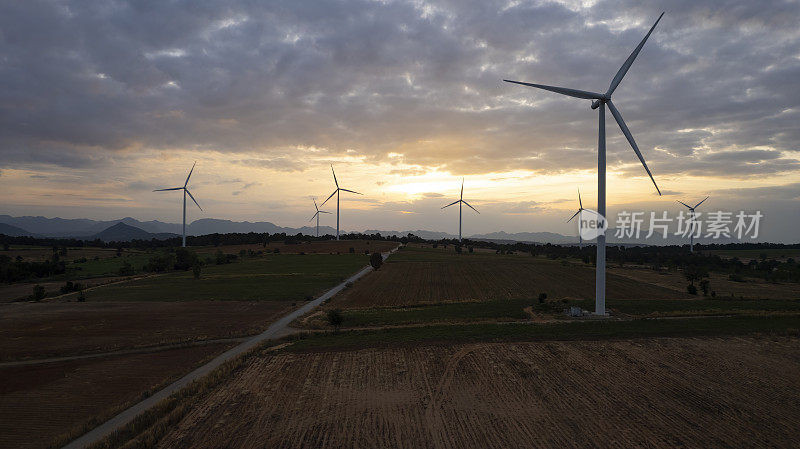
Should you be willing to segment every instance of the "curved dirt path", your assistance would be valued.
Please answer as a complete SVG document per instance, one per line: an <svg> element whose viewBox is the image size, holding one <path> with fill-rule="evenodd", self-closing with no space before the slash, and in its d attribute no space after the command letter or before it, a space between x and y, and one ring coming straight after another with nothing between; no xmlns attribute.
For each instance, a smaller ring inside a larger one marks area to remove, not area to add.
<svg viewBox="0 0 800 449"><path fill-rule="evenodd" d="M81 449L99 441L129 423L139 415L188 385L192 382L201 379L226 362L233 359L254 348L263 342L284 335L290 323L296 319L304 315L345 288L347 283L356 281L373 270L372 266L367 266L358 272L313 301L309 302L280 319L268 327L264 332L248 339L242 343L218 356L206 364L198 368L142 401L123 411L114 417L68 444L62 449ZM396 248L382 255L384 260L398 249Z"/></svg>

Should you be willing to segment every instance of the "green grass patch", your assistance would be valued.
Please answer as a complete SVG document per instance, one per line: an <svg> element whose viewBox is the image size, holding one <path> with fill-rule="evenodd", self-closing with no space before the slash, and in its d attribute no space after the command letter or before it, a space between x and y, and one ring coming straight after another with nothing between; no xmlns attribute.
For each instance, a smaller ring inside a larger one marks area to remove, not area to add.
<svg viewBox="0 0 800 449"><path fill-rule="evenodd" d="M399 328L388 328L380 330L356 330L306 335L287 349L293 351L345 350L368 347L434 343L493 341L595 340L637 338L738 335L753 333L772 333L797 335L800 330L800 315L780 316L747 316L668 319L640 319L628 321L597 320L570 321L548 324L534 324L526 323L439 325Z"/></svg>
<svg viewBox="0 0 800 449"><path fill-rule="evenodd" d="M199 279L195 279L191 271L172 272L162 275L109 286L97 290L88 298L92 301L166 301L221 300L266 301L275 300L300 301L309 296L315 296L341 282L369 263L366 255L338 255L314 254L310 255L269 255L250 258L229 264L204 266Z"/></svg>
<svg viewBox="0 0 800 449"><path fill-rule="evenodd" d="M87 258L86 262L81 262L75 261L66 264L66 273L59 276L69 279L75 279L108 276L115 276L119 275L119 271L127 261L131 264L135 273L141 273L143 267L155 253L138 253L134 254L125 254L119 257L111 257L101 258L97 260Z"/></svg>

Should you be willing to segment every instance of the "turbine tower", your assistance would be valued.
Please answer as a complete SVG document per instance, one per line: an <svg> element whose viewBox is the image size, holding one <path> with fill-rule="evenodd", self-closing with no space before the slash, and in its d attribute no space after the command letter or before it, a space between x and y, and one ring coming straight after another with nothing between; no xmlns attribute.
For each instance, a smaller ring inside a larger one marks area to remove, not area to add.
<svg viewBox="0 0 800 449"><path fill-rule="evenodd" d="M315 220L313 219L316 218L316 235L318 238L319 234L319 215L323 213L325 214L329 214L331 212L320 210L316 203L315 199L313 199L316 211L309 221Z"/></svg>
<svg viewBox="0 0 800 449"><path fill-rule="evenodd" d="M606 148L605 125L605 107L607 106L636 154L660 195L662 195L634 139L620 113L611 100L611 96L620 83L656 26L664 15L663 11L659 17L643 39L626 60L612 80L608 89L604 94L567 88L507 80L503 81L550 91L577 98L592 100L591 109L599 109L598 150L598 213L605 218L606 212ZM596 297L595 314L605 315L605 234L600 234L597 238L596 289Z"/></svg>
<svg viewBox="0 0 800 449"><path fill-rule="evenodd" d="M566 222L568 223L582 212L585 209L582 207L582 203L579 189L578 188L579 207L578 211ZM580 231L580 217L579 220L579 227L578 225L579 230L578 234L579 238L579 248L582 249L582 237Z"/></svg>
<svg viewBox="0 0 800 449"><path fill-rule="evenodd" d="M693 253L693 242L695 226L696 222L695 217L696 219L695 209L700 206L700 205L710 197L707 196L706 198L698 203L692 207L685 203L678 201L681 204L688 208L691 222L692 226L690 234L690 253Z"/></svg>
<svg viewBox="0 0 800 449"><path fill-rule="evenodd" d="M186 248L186 196L188 195L202 212L202 209L199 204L195 199L187 188L188 182L190 178L197 161L195 161L185 181L184 186L180 187L161 189L154 190L154 192L165 191L183 190L183 223L182 242L182 246Z"/></svg>
<svg viewBox="0 0 800 449"><path fill-rule="evenodd" d="M336 223L336 240L339 240L339 225L340 197L339 192L343 191L352 193L362 195L361 193L339 187L335 172L331 164L331 167L336 187L334 191L320 206L322 206L335 195L337 196L337 208L336 212L337 218Z"/></svg>
<svg viewBox="0 0 800 449"><path fill-rule="evenodd" d="M463 200L464 179L462 177L462 185L461 190L460 199L443 207L440 209L444 209L455 204L459 204L459 242L463 241L462 240L462 204L466 205L475 211L475 212L481 214L477 210L468 203Z"/></svg>

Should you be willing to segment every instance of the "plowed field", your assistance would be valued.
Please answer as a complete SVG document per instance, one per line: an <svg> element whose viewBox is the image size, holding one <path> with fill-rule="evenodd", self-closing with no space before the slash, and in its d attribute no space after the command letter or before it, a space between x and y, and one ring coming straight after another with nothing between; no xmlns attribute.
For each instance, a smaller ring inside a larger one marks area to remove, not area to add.
<svg viewBox="0 0 800 449"><path fill-rule="evenodd" d="M676 338L624 341L456 344L336 352L263 354L250 360L248 365L203 397L159 440L158 448L248 448L254 447L311 448L415 448L646 447L650 448L791 447L796 443L800 412L800 340L793 338L770 339L750 337L721 339Z"/></svg>

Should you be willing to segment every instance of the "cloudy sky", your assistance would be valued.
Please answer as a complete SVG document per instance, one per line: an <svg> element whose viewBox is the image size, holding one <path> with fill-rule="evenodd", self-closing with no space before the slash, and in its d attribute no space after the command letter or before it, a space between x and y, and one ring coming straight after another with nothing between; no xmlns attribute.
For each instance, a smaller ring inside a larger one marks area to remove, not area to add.
<svg viewBox="0 0 800 449"><path fill-rule="evenodd" d="M342 186L365 193L343 201L343 229L419 229L456 231L456 211L438 209L457 198L461 177L466 177L465 198L482 212L465 219L465 234L495 231L549 231L575 234L564 222L576 207L578 186L588 207L596 205L597 117L589 102L501 82L505 78L604 92L614 74L663 9L666 14L614 96L665 196L659 198L632 150L608 113L608 199L610 215L620 210L678 211L676 200L696 202L709 194L708 210L762 210L764 240L800 241L800 33L800 4L795 1L533 1L230 1L28 1L0 1L0 213L105 219L124 217L180 222L180 193L151 190L181 185L194 160L198 162L190 187L205 211L190 210L190 220L204 217L270 221L283 226L302 226L313 213L312 197L324 199L334 189L329 164L335 165Z"/></svg>

